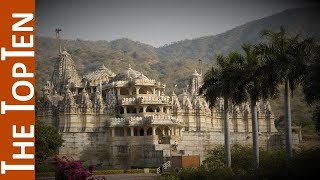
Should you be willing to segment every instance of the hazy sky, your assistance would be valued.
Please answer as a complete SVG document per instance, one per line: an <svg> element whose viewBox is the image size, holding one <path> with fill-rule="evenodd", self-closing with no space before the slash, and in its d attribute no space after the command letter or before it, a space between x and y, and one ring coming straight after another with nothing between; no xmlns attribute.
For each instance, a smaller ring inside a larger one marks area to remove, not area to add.
<svg viewBox="0 0 320 180"><path fill-rule="evenodd" d="M275 13L288 9L310 5L311 1L293 0L191 0L36 0L36 15L37 35L55 37L54 29L58 27L63 29L62 38L73 39L79 38L86 40L113 40L121 38L127 38L149 44L158 47L176 41L195 38L208 35L213 35L218 34L250 21L262 18Z"/></svg>

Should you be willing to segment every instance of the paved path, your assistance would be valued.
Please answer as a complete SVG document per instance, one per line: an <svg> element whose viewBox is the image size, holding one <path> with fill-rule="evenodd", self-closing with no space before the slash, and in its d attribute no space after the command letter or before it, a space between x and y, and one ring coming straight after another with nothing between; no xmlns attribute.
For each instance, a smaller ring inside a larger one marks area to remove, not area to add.
<svg viewBox="0 0 320 180"><path fill-rule="evenodd" d="M157 175L156 174L148 173L141 173L137 174L110 174L103 176L108 180L154 180ZM98 177L103 177L101 176L95 176Z"/></svg>
<svg viewBox="0 0 320 180"><path fill-rule="evenodd" d="M106 177L106 180L154 180L157 175L156 174L148 173L141 173L137 174L117 174L99 175L94 176L98 178L100 177ZM35 178L38 180L53 180L56 178L52 177L45 177L41 178ZM103 178L99 178L101 179Z"/></svg>

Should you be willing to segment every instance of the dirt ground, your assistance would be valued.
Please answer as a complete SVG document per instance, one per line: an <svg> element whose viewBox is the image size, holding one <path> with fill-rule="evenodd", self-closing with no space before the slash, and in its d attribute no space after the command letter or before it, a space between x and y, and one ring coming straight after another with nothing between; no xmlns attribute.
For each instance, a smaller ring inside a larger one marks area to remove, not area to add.
<svg viewBox="0 0 320 180"><path fill-rule="evenodd" d="M300 142L299 147L303 149L308 149L316 147L319 147L320 149L320 135L315 133L313 134L307 134L303 135L302 142Z"/></svg>

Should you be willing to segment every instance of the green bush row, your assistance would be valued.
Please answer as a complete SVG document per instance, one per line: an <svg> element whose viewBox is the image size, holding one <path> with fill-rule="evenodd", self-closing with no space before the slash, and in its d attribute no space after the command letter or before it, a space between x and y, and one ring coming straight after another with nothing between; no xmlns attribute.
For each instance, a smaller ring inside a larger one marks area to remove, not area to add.
<svg viewBox="0 0 320 180"><path fill-rule="evenodd" d="M96 175L111 174L121 174L126 173L131 174L140 173L144 173L144 169L125 169L127 170L119 169L114 169L112 170L97 170L93 171L93 174ZM152 173L156 173L156 169L149 169L149 172Z"/></svg>
<svg viewBox="0 0 320 180"><path fill-rule="evenodd" d="M179 179L183 180L202 179L256 179L257 177L260 179L284 179L302 177L302 178L311 177L318 175L320 158L320 148L315 148L294 153L294 158L288 162L286 159L286 153L282 150L278 150L266 151L260 148L260 167L257 171L253 167L253 161L252 148L238 145L234 145L231 150L232 158L232 168L225 167L224 162L224 150L223 146L218 146L209 152L209 157L205 160L199 168L194 168L182 169L178 172L164 173L157 179Z"/></svg>

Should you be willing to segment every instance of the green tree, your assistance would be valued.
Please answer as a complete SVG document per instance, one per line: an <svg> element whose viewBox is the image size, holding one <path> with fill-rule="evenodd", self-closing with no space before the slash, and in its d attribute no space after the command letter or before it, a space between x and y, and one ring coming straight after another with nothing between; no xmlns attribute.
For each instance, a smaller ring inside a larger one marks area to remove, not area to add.
<svg viewBox="0 0 320 180"><path fill-rule="evenodd" d="M253 46L250 44L243 44L242 47L244 54L242 58L244 62L242 69L242 74L244 81L242 81L247 93L250 98L250 102L252 125L253 154L254 160L255 169L259 168L259 144L258 129L257 108L257 102L260 100L266 100L271 97L275 97L278 93L277 85L277 81L275 79L274 75L269 73L270 67L266 62L268 62L259 54L264 51L258 46Z"/></svg>
<svg viewBox="0 0 320 180"><path fill-rule="evenodd" d="M210 101L210 107L215 106L218 98L223 98L224 104L224 128L225 150L225 159L227 167L231 167L231 157L230 142L229 119L229 102L232 102L232 104L238 104L244 101L246 97L245 94L245 90L242 81L243 76L241 75L242 71L241 67L243 62L240 55L240 54L233 52L226 57L222 56L221 55L217 56L218 68L213 68L205 74L204 79L204 84L200 89L200 93L205 95L206 100Z"/></svg>
<svg viewBox="0 0 320 180"><path fill-rule="evenodd" d="M311 63L307 65L307 73L304 79L302 84L306 102L310 105L315 104L316 106L313 113L313 119L315 123L316 127L316 131L320 132L320 81L320 45L314 43L313 46L311 55L312 53Z"/></svg>
<svg viewBox="0 0 320 180"><path fill-rule="evenodd" d="M267 43L263 45L265 50L264 54L266 59L268 60L268 64L271 65L270 72L268 72L277 76L276 80L280 83L284 83L285 87L284 94L285 109L284 110L285 114L285 118L286 150L288 159L291 159L293 155L292 150L292 141L291 118L290 91L292 95L297 84L301 83L303 79L306 74L306 63L308 60L309 55L307 50L308 46L310 40L305 40L301 41L298 36L293 37L289 37L289 36L285 29L281 26L279 32L275 32L267 30L262 31L262 37L266 37Z"/></svg>
<svg viewBox="0 0 320 180"><path fill-rule="evenodd" d="M57 154L59 147L61 147L64 141L61 136L55 128L51 126L47 125L43 122L42 122L38 120L36 122L36 126L35 130L36 136L35 140L36 148L36 163L40 163L47 159L47 158Z"/></svg>

